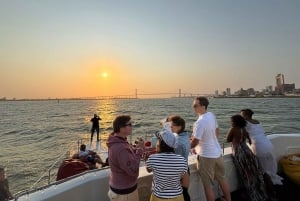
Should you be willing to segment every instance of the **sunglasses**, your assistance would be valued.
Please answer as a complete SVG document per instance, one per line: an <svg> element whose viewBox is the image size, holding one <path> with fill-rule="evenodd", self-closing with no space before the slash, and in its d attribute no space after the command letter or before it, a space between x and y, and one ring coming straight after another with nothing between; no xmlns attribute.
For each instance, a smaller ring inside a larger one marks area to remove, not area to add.
<svg viewBox="0 0 300 201"><path fill-rule="evenodd" d="M133 126L132 123L128 123L124 125L124 127L128 126L132 127Z"/></svg>
<svg viewBox="0 0 300 201"><path fill-rule="evenodd" d="M201 105L195 104L194 103L193 108L196 108L200 106Z"/></svg>

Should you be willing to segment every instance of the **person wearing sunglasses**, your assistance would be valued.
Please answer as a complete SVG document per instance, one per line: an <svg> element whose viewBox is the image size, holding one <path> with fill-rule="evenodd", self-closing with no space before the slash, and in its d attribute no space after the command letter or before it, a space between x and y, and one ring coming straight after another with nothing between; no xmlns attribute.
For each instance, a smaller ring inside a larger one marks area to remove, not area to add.
<svg viewBox="0 0 300 201"><path fill-rule="evenodd" d="M224 161L222 155L222 150L220 144L218 140L219 132L218 124L215 115L211 112L207 111L209 103L208 98L199 96L201 97L196 97L193 101L193 105L194 111L198 114L198 118L193 127L191 146L192 149L196 147L199 148L197 154L198 163L197 165L198 171L201 177L207 201L215 201L215 196L213 188L214 179L218 182L222 190L224 197L226 201L231 201L231 197L229 187L225 177L225 166Z"/></svg>
<svg viewBox="0 0 300 201"><path fill-rule="evenodd" d="M108 153L108 158L111 171L109 179L109 187L108 196L110 200L119 201L139 201L139 197L138 193L137 184L139 173L139 169L140 161L144 152L144 141L141 137L136 140L135 148L127 142L127 137L132 134L132 126L131 117L128 115L121 115L117 116L113 122L113 132L109 136L107 141Z"/></svg>

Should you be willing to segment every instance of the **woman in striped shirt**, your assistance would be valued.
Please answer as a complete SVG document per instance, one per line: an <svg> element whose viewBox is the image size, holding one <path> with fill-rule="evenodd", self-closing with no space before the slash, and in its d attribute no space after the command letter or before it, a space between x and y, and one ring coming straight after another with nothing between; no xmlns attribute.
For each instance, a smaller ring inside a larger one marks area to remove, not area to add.
<svg viewBox="0 0 300 201"><path fill-rule="evenodd" d="M158 139L156 147L157 151L157 154L152 154L146 161L146 168L148 172L153 172L152 195L151 193L150 201L161 201L167 199L170 201L184 201L182 190L182 186L188 188L189 182L188 167L187 162L183 156L178 155L174 153L174 149L177 144L176 137L173 133L166 129L164 129L160 132L156 133L156 136Z"/></svg>

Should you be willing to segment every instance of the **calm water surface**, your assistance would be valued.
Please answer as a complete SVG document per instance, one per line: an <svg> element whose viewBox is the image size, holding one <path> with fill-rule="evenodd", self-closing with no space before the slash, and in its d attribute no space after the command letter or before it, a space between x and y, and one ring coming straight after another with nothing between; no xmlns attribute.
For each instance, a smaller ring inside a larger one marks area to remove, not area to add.
<svg viewBox="0 0 300 201"><path fill-rule="evenodd" d="M192 108L192 98L169 98L171 99L105 100L84 100L38 101L0 101L0 145L1 149L0 154L0 165L6 167L11 190L13 194L31 187L38 178L49 168L56 158L67 150L71 150L71 153L77 151L77 143L78 139L90 137L89 130L91 125L90 120L94 113L99 114L102 119L100 123L101 127L101 138L106 139L108 135L112 130L112 122L115 117L120 114L127 114L131 115L134 122L133 136L143 136L146 134L151 134L160 129L159 121L168 115L175 114L181 115L186 121L186 126L187 130L191 130L191 126L197 117ZM221 135L220 142L224 142L224 136L230 125L230 117L238 112L243 108L250 108L254 110L254 118L260 120L264 127L267 133L300 133L300 99L296 98L216 98L210 100L209 110L216 114L220 129Z"/></svg>

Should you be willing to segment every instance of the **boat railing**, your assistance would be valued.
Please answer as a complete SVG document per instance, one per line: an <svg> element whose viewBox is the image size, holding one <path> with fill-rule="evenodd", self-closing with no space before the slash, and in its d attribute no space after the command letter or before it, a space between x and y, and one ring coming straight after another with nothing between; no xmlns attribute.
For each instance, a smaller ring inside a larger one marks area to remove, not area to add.
<svg viewBox="0 0 300 201"><path fill-rule="evenodd" d="M152 137L156 136L153 134L155 133L147 133L142 136L145 141L149 141L149 139L152 143L151 139L152 141ZM220 143L222 147L222 151L224 155L225 153L225 148L229 147L231 146L231 142L224 142L226 141ZM130 136L129 139L130 142L133 143L132 140L133 142L132 136ZM191 133L193 132L188 131L188 132L190 135L191 138ZM150 145L153 146L155 147L155 145Z"/></svg>
<svg viewBox="0 0 300 201"><path fill-rule="evenodd" d="M47 180L47 184L50 184L51 182L51 174L52 170L56 167L56 165L60 162L65 158L68 158L70 154L70 153L71 152L67 151L65 152L58 157L56 161L51 164L51 165L47 170L30 188L31 189L35 189L37 185L46 180Z"/></svg>
<svg viewBox="0 0 300 201"><path fill-rule="evenodd" d="M77 140L75 144L73 142L67 149L67 151L65 151L59 155L59 156L50 166L31 186L29 189L29 191L33 191L40 188L45 185L47 186L53 183L56 183L56 172L59 167L64 159L71 158L71 154L72 154L70 150L75 150L79 151L80 147L80 145L86 142L87 141L89 141L89 138L82 138L78 140ZM147 133L145 134L144 134L140 137L143 137L145 141L150 140L151 142L151 140L154 135L153 133ZM129 140L131 143L136 139L131 139L131 135ZM106 141L106 139L100 139L101 143L103 141ZM23 191L16 193L17 195L21 193L23 193ZM102 150L101 153L103 152ZM76 145L76 149L75 147Z"/></svg>
<svg viewBox="0 0 300 201"><path fill-rule="evenodd" d="M231 146L231 142L223 142L221 143L222 145L222 151L224 155L225 153L225 148L230 147Z"/></svg>
<svg viewBox="0 0 300 201"><path fill-rule="evenodd" d="M300 153L300 146L291 146L287 148L287 155L293 154L297 154Z"/></svg>
<svg viewBox="0 0 300 201"><path fill-rule="evenodd" d="M71 157L71 153L70 150L74 149L74 144L71 144L67 149L67 151L65 151L59 155L59 156L42 175L43 176L40 176L38 180L29 188L30 190L35 189L41 185L49 184L54 181L53 179L56 174L52 172L57 169L63 160ZM84 139L82 138L76 141L77 145L77 151L79 151L80 145L83 143Z"/></svg>
<svg viewBox="0 0 300 201"><path fill-rule="evenodd" d="M225 148L230 147L231 146L231 142L227 142L225 141L221 143L223 152L224 155L225 153ZM265 135L275 134L273 132L265 132Z"/></svg>
<svg viewBox="0 0 300 201"><path fill-rule="evenodd" d="M79 177L83 176L87 174L104 170L110 168L108 167L103 167L105 168L89 170L84 172L80 173L77 174L63 179L58 181L52 182L48 184L35 188L31 188L31 189L19 192L18 193L14 195L14 201L17 201L21 196L28 195L34 192L35 192L49 188L50 186L54 186L65 182L73 179Z"/></svg>

